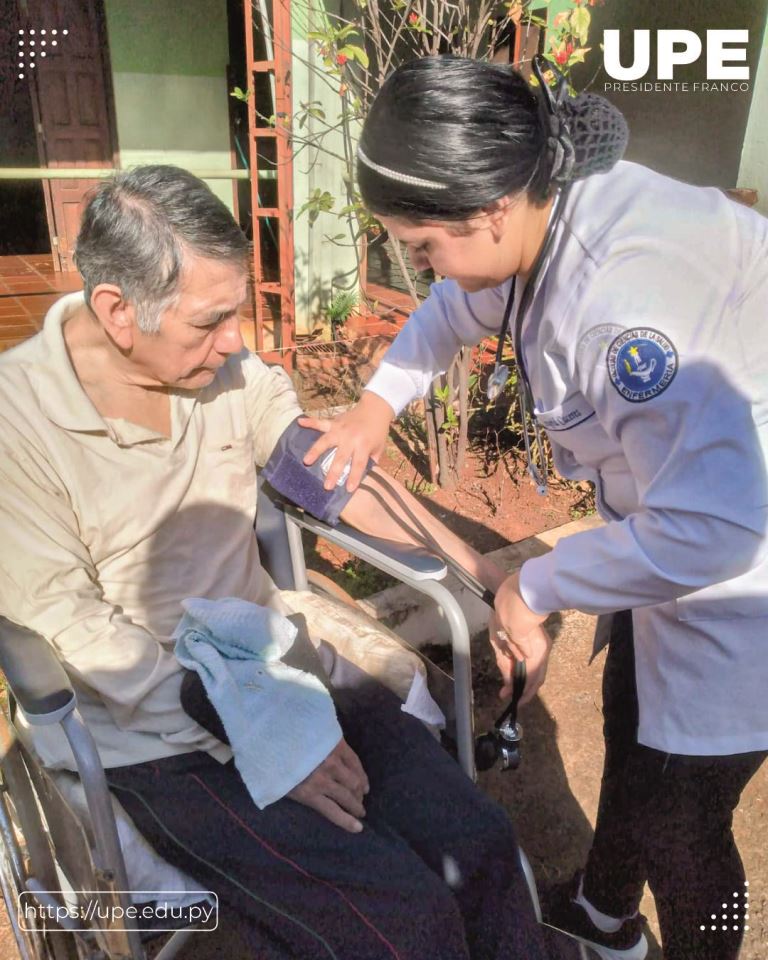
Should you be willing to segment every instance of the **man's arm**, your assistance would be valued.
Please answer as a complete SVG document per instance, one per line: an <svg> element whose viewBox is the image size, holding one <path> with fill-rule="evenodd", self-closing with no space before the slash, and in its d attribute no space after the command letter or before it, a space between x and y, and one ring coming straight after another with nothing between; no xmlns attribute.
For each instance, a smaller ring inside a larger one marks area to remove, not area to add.
<svg viewBox="0 0 768 960"><path fill-rule="evenodd" d="M441 549L495 594L508 576L504 569L476 551L438 520L411 494L401 485L385 475L381 484L375 478L383 473L375 466L342 511L341 517L345 522L367 534L399 542L423 544L423 537L413 535L421 525ZM551 640L537 622L525 638L525 647L510 642L508 637L500 631L495 615L489 612L489 639L503 680L499 695L502 700L512 696L512 679L515 659L525 660L528 678L522 703L530 701L545 679Z"/></svg>
<svg viewBox="0 0 768 960"><path fill-rule="evenodd" d="M378 467L374 467L351 497L341 514L341 520L364 533L400 543L423 544L425 539L419 533L418 526L422 526L445 553L482 583L488 589L495 593L507 575L502 568L479 553L452 532L429 512L403 485L393 480Z"/></svg>

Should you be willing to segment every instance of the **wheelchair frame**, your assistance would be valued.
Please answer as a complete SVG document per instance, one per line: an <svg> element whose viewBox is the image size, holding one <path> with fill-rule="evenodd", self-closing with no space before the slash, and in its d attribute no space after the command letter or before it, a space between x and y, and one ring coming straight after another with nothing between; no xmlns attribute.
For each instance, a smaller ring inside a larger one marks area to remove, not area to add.
<svg viewBox="0 0 768 960"><path fill-rule="evenodd" d="M60 887L55 863L66 853L60 847L73 847L77 868L66 862L60 867L67 877L80 875L77 897L95 890L101 916L114 916L114 907L130 907L127 876L106 778L93 737L78 712L74 691L50 644L40 636L0 617L0 664L13 699L31 725L61 724L70 744L86 796L88 817L76 815L43 768L16 736L11 718L0 717L0 776L0 883L22 960L146 960L145 945L132 917L101 930L74 931L77 922L64 917L49 929L21 930L15 902L21 893L51 910L65 905L51 892ZM301 537L303 528L339 546L436 601L449 629L453 651L456 734L459 762L468 776L475 778L470 639L466 620L459 604L442 582L448 572L445 563L425 550L367 536L342 524L332 528L288 504L277 504L260 489L256 528L262 562L280 589L309 589ZM156 960L173 960L195 929L177 929L156 956ZM521 849L521 860L539 919L540 913L531 867ZM60 818L67 822L64 831L55 822ZM60 936L69 929L71 937Z"/></svg>

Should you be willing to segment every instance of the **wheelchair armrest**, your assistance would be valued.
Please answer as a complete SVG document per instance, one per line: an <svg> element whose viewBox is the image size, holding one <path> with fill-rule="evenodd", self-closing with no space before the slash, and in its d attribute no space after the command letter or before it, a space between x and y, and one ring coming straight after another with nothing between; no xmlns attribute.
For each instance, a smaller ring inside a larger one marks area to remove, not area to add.
<svg viewBox="0 0 768 960"><path fill-rule="evenodd" d="M0 669L4 674L11 692L30 724L37 725L57 723L76 706L76 698L68 677L50 644L41 636L0 616Z"/></svg>
<svg viewBox="0 0 768 960"><path fill-rule="evenodd" d="M281 507L290 521L347 550L354 555L390 573L398 579L417 580L443 580L447 573L447 567L444 561L430 553L424 548L370 536L342 523L332 527L288 503L281 503Z"/></svg>

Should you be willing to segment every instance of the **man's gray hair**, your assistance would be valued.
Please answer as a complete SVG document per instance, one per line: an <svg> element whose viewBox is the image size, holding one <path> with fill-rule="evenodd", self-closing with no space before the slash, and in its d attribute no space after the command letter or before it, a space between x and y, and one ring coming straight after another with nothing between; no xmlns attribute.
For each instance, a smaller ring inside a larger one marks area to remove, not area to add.
<svg viewBox="0 0 768 960"><path fill-rule="evenodd" d="M90 304L93 291L98 284L109 283L119 287L125 300L135 307L138 327L147 334L159 331L161 314L177 297L185 248L205 258L242 264L245 270L248 247L247 240L227 208L200 179L180 168L164 165L148 165L117 174L98 187L86 207L76 245L75 262L84 282L86 302Z"/></svg>

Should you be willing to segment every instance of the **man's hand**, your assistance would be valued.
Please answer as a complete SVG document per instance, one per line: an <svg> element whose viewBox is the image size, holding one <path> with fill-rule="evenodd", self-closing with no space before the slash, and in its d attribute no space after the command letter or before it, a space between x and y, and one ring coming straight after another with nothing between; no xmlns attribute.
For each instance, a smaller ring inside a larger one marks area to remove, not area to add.
<svg viewBox="0 0 768 960"><path fill-rule="evenodd" d="M368 779L358 757L342 738L330 754L309 776L288 793L288 797L316 810L337 826L355 834L363 829L360 819L366 815L362 800L369 790Z"/></svg>
<svg viewBox="0 0 768 960"><path fill-rule="evenodd" d="M377 461L385 447L390 424L394 418L394 412L387 402L369 391L363 391L361 399L353 408L331 420L308 417L299 418L300 426L321 431L324 435L317 439L304 458L304 463L309 466L325 452L335 448L335 454L324 484L325 490L332 490L340 478L346 466L350 464L350 470L345 487L350 493L357 489L365 471L369 457Z"/></svg>

